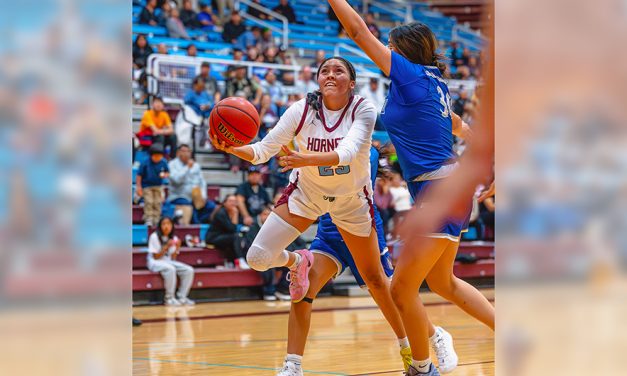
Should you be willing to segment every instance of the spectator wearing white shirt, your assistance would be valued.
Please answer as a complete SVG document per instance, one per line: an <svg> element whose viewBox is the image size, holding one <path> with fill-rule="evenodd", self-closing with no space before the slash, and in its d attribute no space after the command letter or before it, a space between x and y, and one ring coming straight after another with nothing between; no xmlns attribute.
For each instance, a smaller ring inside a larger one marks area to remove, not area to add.
<svg viewBox="0 0 627 376"><path fill-rule="evenodd" d="M265 75L265 79L261 83L264 92L270 95L272 102L281 107L285 105L287 101L287 94L285 90L284 85L279 81L277 79L276 75L273 70L268 70Z"/></svg>
<svg viewBox="0 0 627 376"><path fill-rule="evenodd" d="M194 305L194 302L188 298L194 276L194 271L192 267L177 260L176 259L180 251L181 241L174 234L174 228L173 221L168 217L162 217L159 222L156 231L150 235L148 244L147 265L150 271L160 273L164 280L165 294L165 305L175 306L186 305ZM176 276L179 275L180 283L176 298L175 299L174 293L176 286Z"/></svg>
<svg viewBox="0 0 627 376"><path fill-rule="evenodd" d="M206 183L202 176L200 165L191 158L191 151L189 146L185 144L181 144L177 150L176 158L170 161L168 167L170 171L169 182L169 192L168 197L170 202L176 206L176 211L180 210L183 214L179 224L185 225L189 224L195 209L203 209L206 204ZM197 219L193 222L198 223Z"/></svg>
<svg viewBox="0 0 627 376"><path fill-rule="evenodd" d="M385 100L385 93L383 88L379 81L379 79L375 77L371 77L368 85L364 85L358 94L373 103L378 112L380 113L383 107Z"/></svg>
<svg viewBox="0 0 627 376"><path fill-rule="evenodd" d="M295 85L296 87L296 92L300 93L302 98L306 93L310 93L318 90L319 86L317 82L313 79L312 68L308 66L304 66L302 70L300 76Z"/></svg>

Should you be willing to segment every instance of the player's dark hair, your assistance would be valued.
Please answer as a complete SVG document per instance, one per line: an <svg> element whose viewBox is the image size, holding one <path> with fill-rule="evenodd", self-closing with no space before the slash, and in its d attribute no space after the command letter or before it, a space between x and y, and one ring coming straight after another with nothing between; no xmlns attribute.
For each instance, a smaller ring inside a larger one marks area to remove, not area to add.
<svg viewBox="0 0 627 376"><path fill-rule="evenodd" d="M168 240L173 238L174 234L174 224L173 219L167 216L162 216L159 221L157 225L156 232L159 239L162 243L166 242ZM162 229L162 224L165 220L170 221L170 222L172 226L172 229L168 235L163 234Z"/></svg>
<svg viewBox="0 0 627 376"><path fill-rule="evenodd" d="M429 66L436 66L444 77L446 73L446 65L443 60L447 59L441 54L437 53L438 42L432 30L426 25L420 22L412 22L412 23L401 25L394 28L390 31L389 36L390 42L396 51L412 62L418 64Z"/></svg>
<svg viewBox="0 0 627 376"><path fill-rule="evenodd" d="M356 72L353 64L344 58L339 56L333 56L323 60L318 69L318 71L330 60L339 60L346 67L349 72L349 76L352 82L356 80ZM312 93L307 93L307 97L306 102L313 109L317 112L321 107L321 97L322 95L320 90L316 90Z"/></svg>

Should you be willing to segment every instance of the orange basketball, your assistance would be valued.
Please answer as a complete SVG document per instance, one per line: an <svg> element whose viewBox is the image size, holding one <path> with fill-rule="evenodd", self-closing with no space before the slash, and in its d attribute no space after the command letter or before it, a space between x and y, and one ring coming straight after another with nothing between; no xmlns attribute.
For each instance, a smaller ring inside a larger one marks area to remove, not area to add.
<svg viewBox="0 0 627 376"><path fill-rule="evenodd" d="M235 146L241 146L250 143L257 135L260 125L260 121L258 113L255 107L248 100L238 97L229 97L222 100L216 104L211 113L209 118L210 132L216 135L217 139L224 141L226 145Z"/></svg>

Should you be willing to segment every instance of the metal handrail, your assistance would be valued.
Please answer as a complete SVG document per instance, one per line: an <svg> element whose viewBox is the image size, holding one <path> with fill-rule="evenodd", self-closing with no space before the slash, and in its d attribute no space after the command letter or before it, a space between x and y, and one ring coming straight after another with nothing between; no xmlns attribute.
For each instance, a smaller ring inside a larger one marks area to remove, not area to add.
<svg viewBox="0 0 627 376"><path fill-rule="evenodd" d="M370 6L370 7L374 6L381 9L384 9L385 11L403 18L406 23L413 21L412 9L411 4L404 4L405 12L397 9L391 8L391 4L384 4L380 2L373 0L369 0L363 3L368 4L366 7Z"/></svg>
<svg viewBox="0 0 627 376"><path fill-rule="evenodd" d="M286 17L265 7L264 7L249 0L236 0L234 5L235 9L239 10L239 4L240 2L269 15L281 21L283 25L282 30L266 22L265 21L249 15L248 13L242 13L242 17L243 17L279 33L282 35L282 43L285 48L287 48L289 44L289 23Z"/></svg>

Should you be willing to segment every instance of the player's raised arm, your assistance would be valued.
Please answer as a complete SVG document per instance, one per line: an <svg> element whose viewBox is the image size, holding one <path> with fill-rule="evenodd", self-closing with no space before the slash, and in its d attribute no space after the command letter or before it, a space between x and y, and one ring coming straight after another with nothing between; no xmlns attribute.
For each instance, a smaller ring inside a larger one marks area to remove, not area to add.
<svg viewBox="0 0 627 376"><path fill-rule="evenodd" d="M350 6L346 0L328 0L329 4L337 16L348 35L373 61L387 77L389 75L391 67L391 51L372 34L359 14Z"/></svg>

